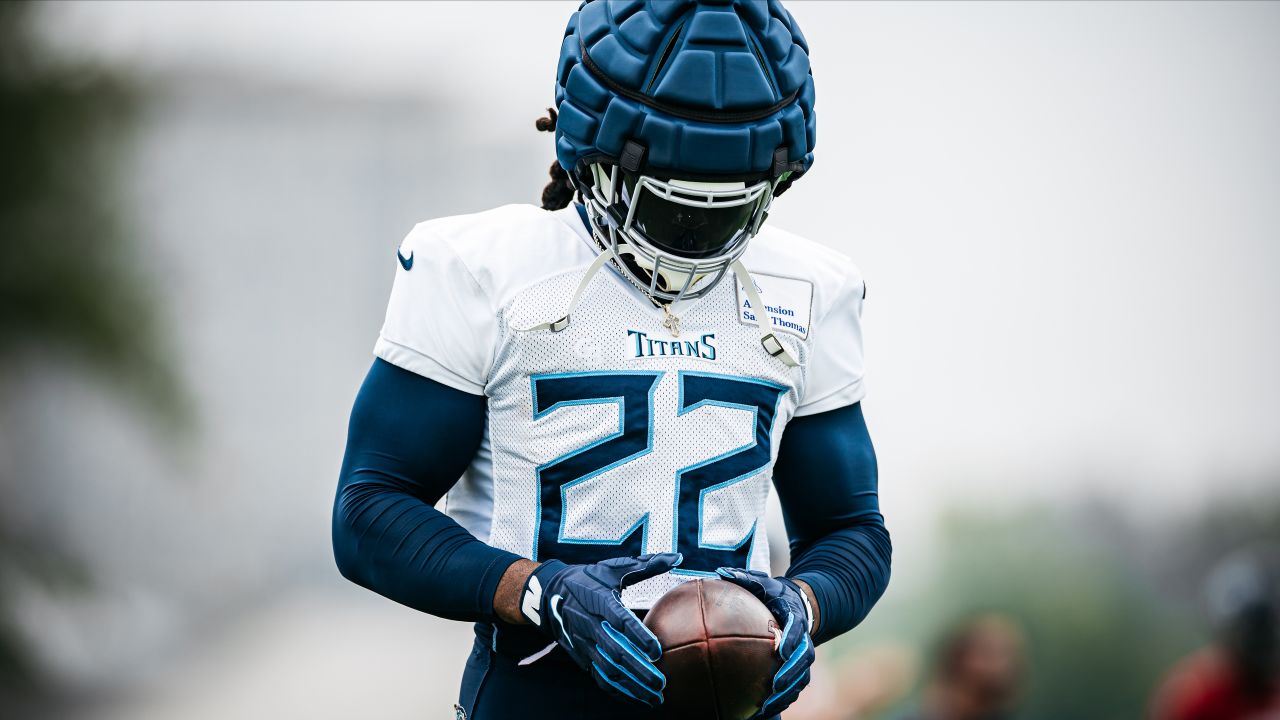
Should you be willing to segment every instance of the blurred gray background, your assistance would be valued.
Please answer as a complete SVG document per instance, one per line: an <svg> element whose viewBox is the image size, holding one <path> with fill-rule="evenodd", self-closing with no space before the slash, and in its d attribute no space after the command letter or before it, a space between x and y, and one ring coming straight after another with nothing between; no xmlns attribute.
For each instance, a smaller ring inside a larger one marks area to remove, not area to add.
<svg viewBox="0 0 1280 720"><path fill-rule="evenodd" d="M772 211L770 221L849 253L867 276L868 419L880 455L882 504L895 544L894 584L867 624L823 651L832 668L858 657L883 669L881 710L910 697L935 630L972 607L1007 610L1028 627L1033 665L1028 717L1136 718L1164 668L1207 637L1198 592L1206 567L1231 545L1280 533L1280 3L878 3L788 2L811 44L820 119L816 166ZM349 405L368 365L394 271L394 247L416 221L538 199L552 155L551 138L532 127L551 101L558 42L575 3L61 3L25 5L3 27L27 58L10 66L12 97L23 98L26 77L51 77L72 96L107 83L128 95L128 108L86 154L51 155L113 225L100 234L73 201L51 205L49 222L21 226L34 247L52 248L50 267L76 263L82 248L119 259L152 333L153 371L126 359L104 371L98 357L24 326L22 295L9 294L9 354L0 353L0 538L56 572L0 561L14 660L1 697L19 716L86 718L449 718L470 629L415 613L342 581L331 562L328 522ZM58 276L12 252L5 271L60 295ZM31 147L17 127L0 139L0 164ZM118 307L114 295L88 293L87 306Z"/></svg>

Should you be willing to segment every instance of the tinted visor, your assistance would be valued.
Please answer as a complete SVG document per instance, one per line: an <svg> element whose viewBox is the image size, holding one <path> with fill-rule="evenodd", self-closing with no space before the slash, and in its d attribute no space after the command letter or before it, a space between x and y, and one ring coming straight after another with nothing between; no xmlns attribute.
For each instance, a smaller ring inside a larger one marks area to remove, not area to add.
<svg viewBox="0 0 1280 720"><path fill-rule="evenodd" d="M700 206L689 205L661 196L642 184L637 195L637 175L623 172L624 196L632 207L632 228L642 233L646 239L662 250L684 258L697 259L718 255L752 223L755 212L762 204L759 198L747 202L729 201L706 205L706 195L695 191L675 192Z"/></svg>

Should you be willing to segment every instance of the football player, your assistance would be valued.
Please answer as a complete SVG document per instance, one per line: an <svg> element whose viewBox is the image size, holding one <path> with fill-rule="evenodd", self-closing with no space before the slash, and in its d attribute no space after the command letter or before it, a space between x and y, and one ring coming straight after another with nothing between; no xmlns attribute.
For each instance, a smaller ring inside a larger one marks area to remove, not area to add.
<svg viewBox="0 0 1280 720"><path fill-rule="evenodd" d="M399 245L395 283L373 363L355 402L333 516L334 555L344 576L388 598L439 617L475 622L476 640L465 670L456 714L473 718L664 718L661 646L639 619L660 595L692 577L721 577L753 592L778 619L780 668L757 717L774 718L795 700L808 681L815 646L858 625L883 592L889 578L890 544L878 506L875 456L863 418L862 278L851 262L836 251L765 224L771 203L811 167L815 139L814 90L806 42L795 20L777 0L593 1L572 14L560 50L553 111L539 126L554 130L557 161L541 208L521 204L418 224ZM785 574L773 576L763 524L771 481L781 501L793 557Z"/></svg>

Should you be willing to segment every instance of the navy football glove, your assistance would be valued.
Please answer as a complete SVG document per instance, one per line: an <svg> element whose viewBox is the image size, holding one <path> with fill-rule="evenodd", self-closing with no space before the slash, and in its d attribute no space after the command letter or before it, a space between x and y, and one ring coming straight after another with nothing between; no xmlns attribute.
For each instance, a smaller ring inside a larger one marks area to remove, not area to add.
<svg viewBox="0 0 1280 720"><path fill-rule="evenodd" d="M762 572L731 568L719 568L717 572L724 579L744 588L761 600L783 627L783 635L777 651L784 661L772 681L772 693L765 701L756 717L771 717L780 713L793 703L810 681L810 668L815 659L815 650L810 634L812 620L807 600L799 586L787 578L773 578Z"/></svg>
<svg viewBox="0 0 1280 720"><path fill-rule="evenodd" d="M613 694L652 706L662 704L666 679L654 664L663 653L659 641L621 601L621 589L667 572L680 563L682 558L677 552L636 557L620 557L589 565L569 565L552 559L538 566L528 579L522 601L522 613L562 647L578 665L591 674L600 687Z"/></svg>

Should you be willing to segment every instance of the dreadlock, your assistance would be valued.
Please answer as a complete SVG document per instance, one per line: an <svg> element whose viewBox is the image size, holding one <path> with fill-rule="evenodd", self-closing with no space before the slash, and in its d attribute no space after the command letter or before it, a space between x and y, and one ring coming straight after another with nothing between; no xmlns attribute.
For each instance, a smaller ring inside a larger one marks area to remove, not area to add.
<svg viewBox="0 0 1280 720"><path fill-rule="evenodd" d="M568 174L558 162L553 162L550 167L549 172L551 179L541 192L541 207L546 210L558 210L568 206L575 196L576 190ZM549 132L554 132L557 120L557 112L552 108L547 108L548 116L539 118L535 121L535 126L538 131Z"/></svg>

